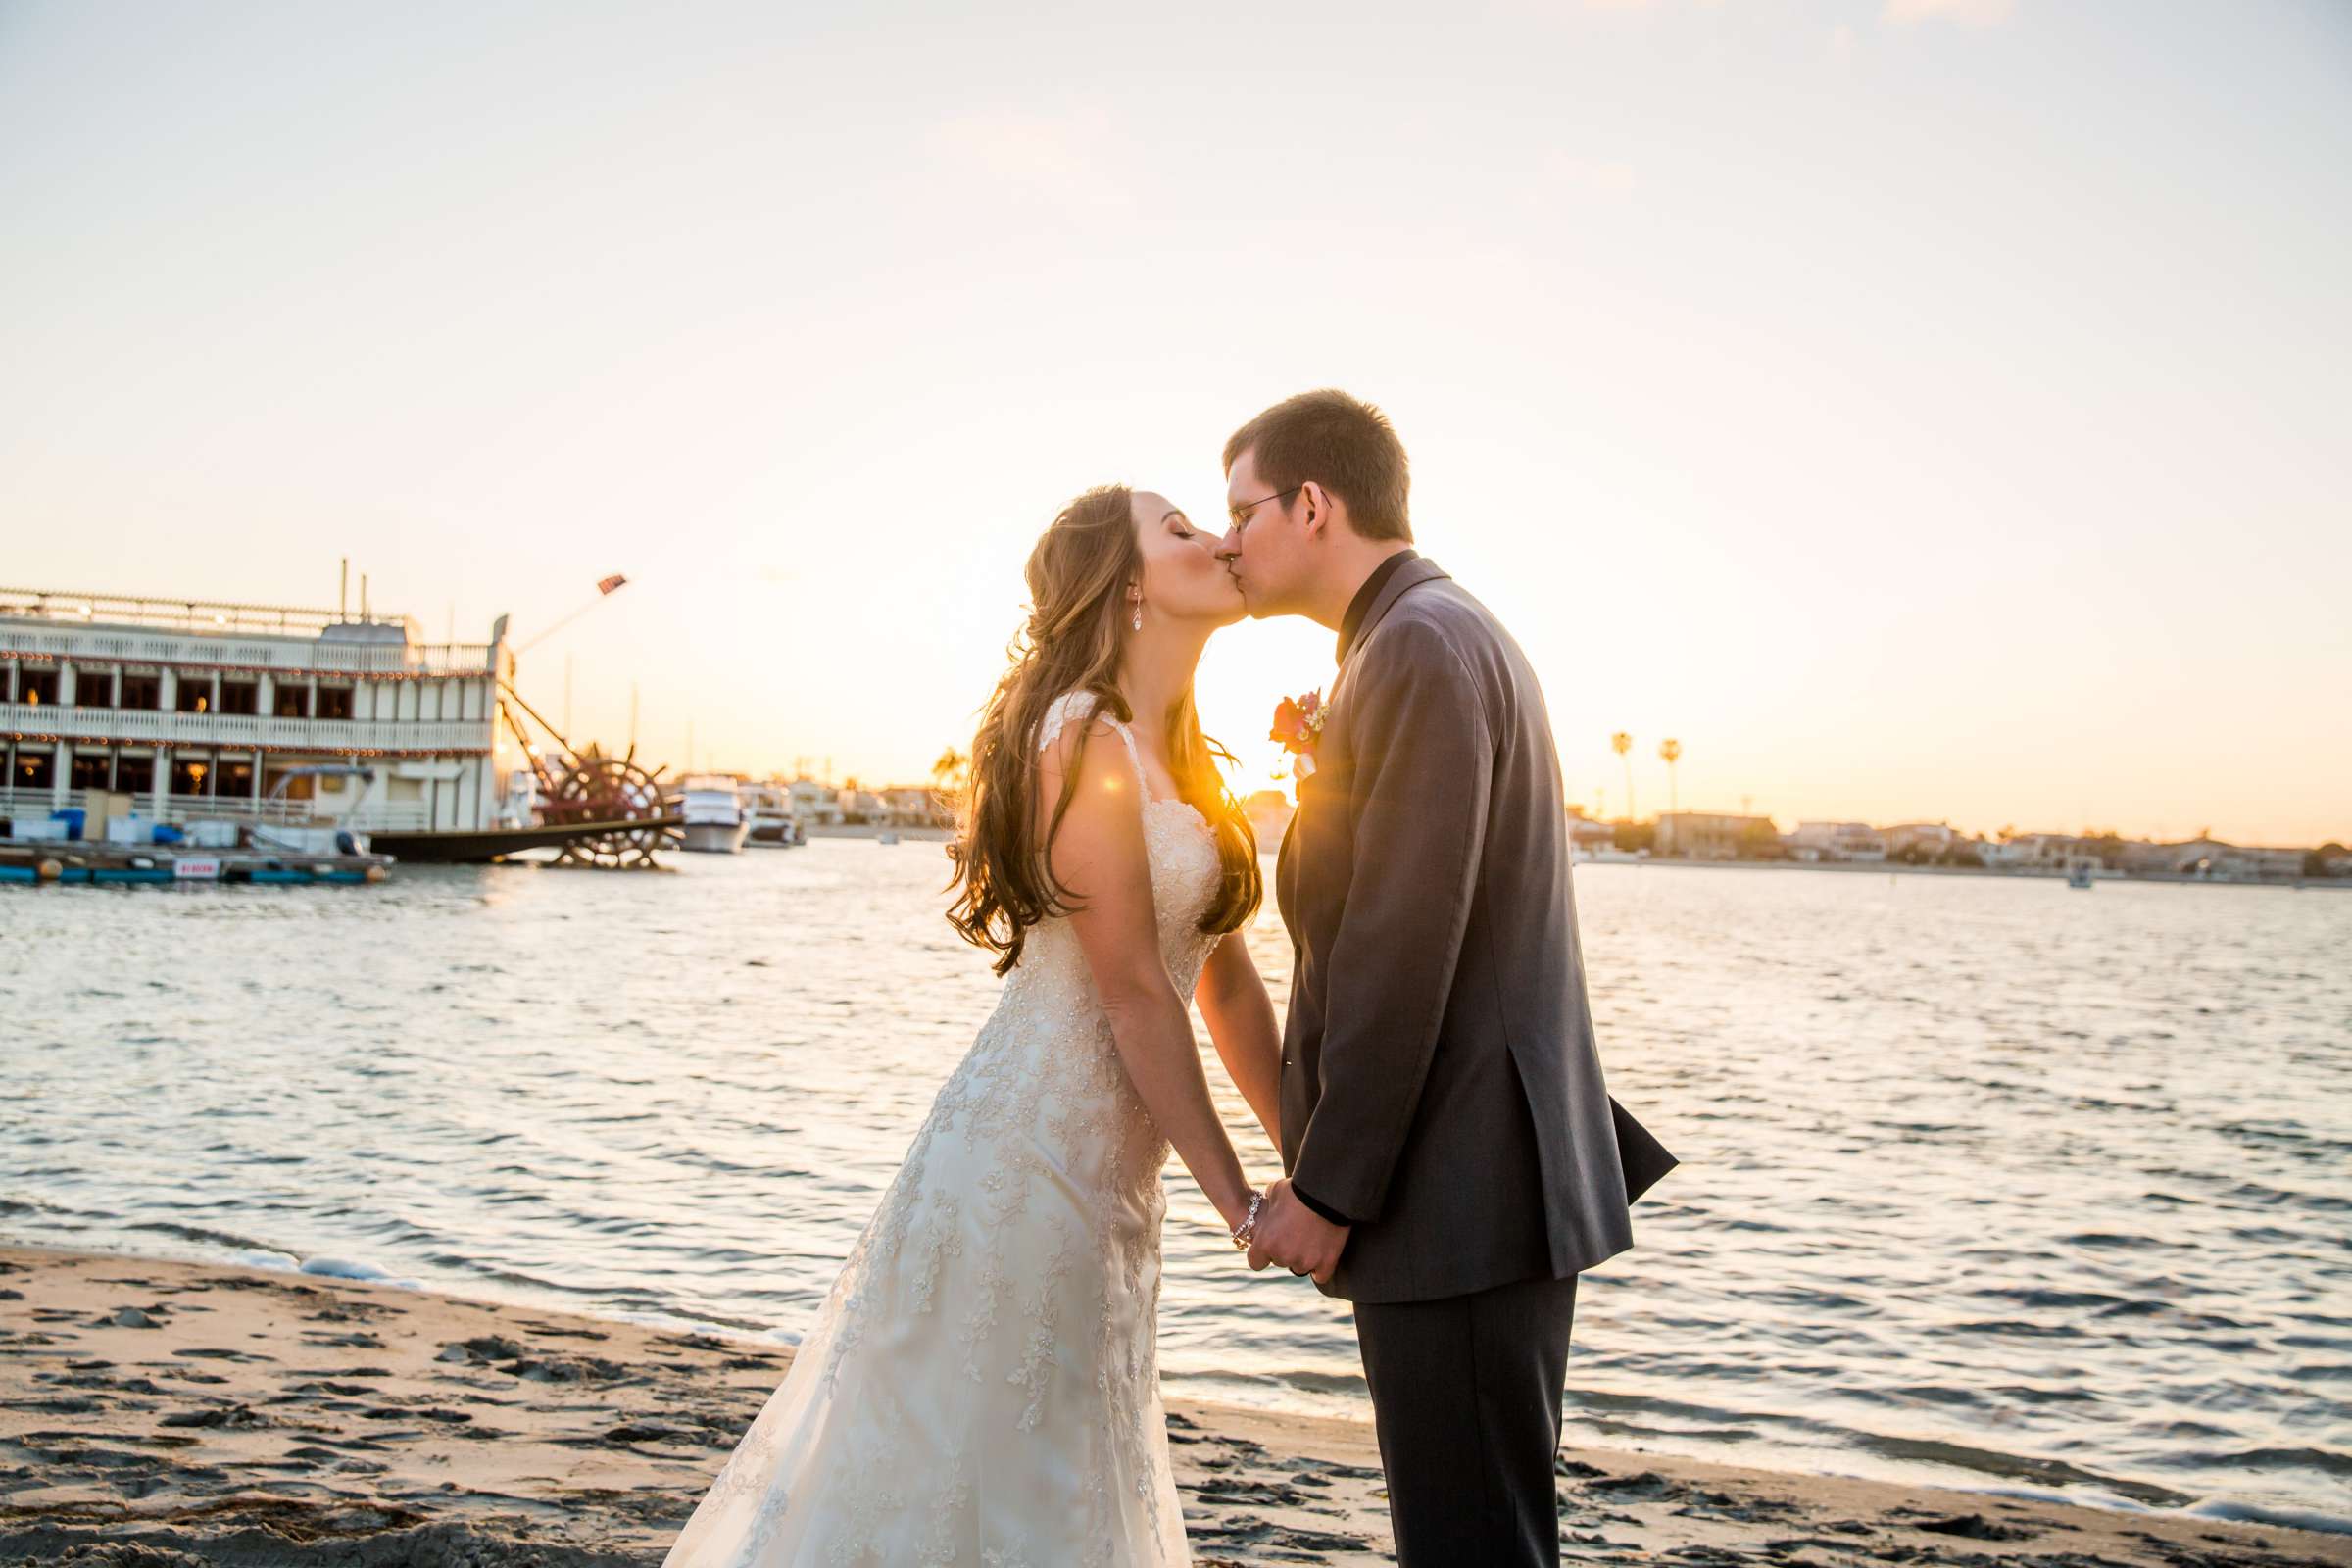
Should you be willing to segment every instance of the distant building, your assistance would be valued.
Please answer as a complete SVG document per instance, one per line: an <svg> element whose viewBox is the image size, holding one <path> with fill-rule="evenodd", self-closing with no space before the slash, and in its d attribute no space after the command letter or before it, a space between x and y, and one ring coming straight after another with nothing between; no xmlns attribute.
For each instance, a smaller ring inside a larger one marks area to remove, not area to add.
<svg viewBox="0 0 2352 1568"><path fill-rule="evenodd" d="M1265 851L1277 848L1286 834L1294 812L1294 807L1281 791L1268 789L1252 792L1244 803L1244 811L1250 823L1259 849Z"/></svg>
<svg viewBox="0 0 2352 1568"><path fill-rule="evenodd" d="M1778 846L1778 833L1769 817L1735 814L1674 811L1661 814L1657 819L1654 854L1699 859L1734 859L1760 842Z"/></svg>
<svg viewBox="0 0 2352 1568"><path fill-rule="evenodd" d="M929 786L892 786L879 791L882 806L881 814L874 819L896 826L931 827L949 825L953 820L953 812L937 790Z"/></svg>
<svg viewBox="0 0 2352 1568"><path fill-rule="evenodd" d="M1887 858L1886 840L1870 824L1858 822L1801 821L1786 841L1792 853L1801 858L1832 860L1882 861Z"/></svg>
<svg viewBox="0 0 2352 1568"><path fill-rule="evenodd" d="M2249 848L2202 838L2176 844L2134 844L2126 848L2124 862L2127 869L2142 874L2179 875L2232 881L2291 880L2301 876L2306 852L2300 849Z"/></svg>
<svg viewBox="0 0 2352 1568"><path fill-rule="evenodd" d="M2009 867L2029 869L2067 870L2082 862L2096 866L2103 863L2096 850L2076 834L2034 833L2014 837L2001 847L2000 863Z"/></svg>
<svg viewBox="0 0 2352 1568"><path fill-rule="evenodd" d="M1616 829L1613 824L1585 816L1581 808L1571 807L1569 810L1569 827L1573 852L1593 854L1614 849Z"/></svg>
<svg viewBox="0 0 2352 1568"><path fill-rule="evenodd" d="M835 786L805 778L792 781L788 788L789 808L794 818L804 824L834 826L840 825L843 819L839 791Z"/></svg>
<svg viewBox="0 0 2352 1568"><path fill-rule="evenodd" d="M1940 855L1960 848L1965 843L1964 836L1947 824L1911 823L1892 826L1880 831L1888 855L1898 857L1913 849L1921 850L1931 855Z"/></svg>

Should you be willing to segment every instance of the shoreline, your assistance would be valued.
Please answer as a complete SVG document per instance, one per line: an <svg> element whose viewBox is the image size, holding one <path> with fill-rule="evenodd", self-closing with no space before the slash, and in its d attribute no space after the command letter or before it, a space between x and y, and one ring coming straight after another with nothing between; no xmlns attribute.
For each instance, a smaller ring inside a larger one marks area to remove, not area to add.
<svg viewBox="0 0 2352 1568"><path fill-rule="evenodd" d="M924 826L894 827L874 824L810 825L806 830L810 843L820 840L874 841L890 834L903 842L948 843L956 838L956 830L950 827Z"/></svg>
<svg viewBox="0 0 2352 1568"><path fill-rule="evenodd" d="M1912 864L1901 862L1821 861L1689 858L1678 857L1654 857L1642 858L1574 860L1576 868L1600 865L1752 870L1761 871L1782 870L1845 874L1886 874L2030 880L2064 883L2068 873L2058 870ZM2302 891L2352 891L2352 878L2275 879L2203 878L2177 873L2093 874L2093 886L2112 885L2186 886Z"/></svg>
<svg viewBox="0 0 2352 1568"><path fill-rule="evenodd" d="M322 1275L10 1245L0 1248L0 1440L9 1487L0 1506L0 1564L76 1560L184 1568L207 1564L459 1562L549 1568L655 1563L791 1360L790 1348ZM1644 1451L1573 1447L1559 1456L1563 1560L1582 1563L1695 1562L2046 1564L2053 1568L2352 1564L2352 1536L2180 1513L2128 1512L2020 1495L1756 1469ZM1201 1564L1371 1563L1393 1561L1375 1442L1362 1421L1169 1398L1171 1450L1195 1556Z"/></svg>

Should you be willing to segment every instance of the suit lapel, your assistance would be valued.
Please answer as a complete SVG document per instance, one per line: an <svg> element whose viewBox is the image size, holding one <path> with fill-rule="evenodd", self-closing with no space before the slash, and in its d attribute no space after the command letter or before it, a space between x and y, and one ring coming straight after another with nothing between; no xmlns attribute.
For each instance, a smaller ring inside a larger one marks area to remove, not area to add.
<svg viewBox="0 0 2352 1568"><path fill-rule="evenodd" d="M1343 717L1339 705L1356 651L1403 594L1419 584L1449 575L1424 557L1403 564L1381 588L1348 647L1332 684L1327 705L1326 742ZM1296 942L1303 937L1300 886L1306 875L1302 823L1310 808L1309 795L1322 796L1330 789L1326 782L1311 791L1302 780L1298 792L1298 805L1287 827L1277 856L1276 898ZM1348 801L1336 797L1328 801L1315 801L1313 808L1348 809Z"/></svg>
<svg viewBox="0 0 2352 1568"><path fill-rule="evenodd" d="M1295 846L1299 812L1303 805L1302 801L1294 809L1285 829L1278 851L1277 861L1276 890L1278 906L1288 921L1291 916L1294 895L1293 878L1296 855Z"/></svg>
<svg viewBox="0 0 2352 1568"><path fill-rule="evenodd" d="M1356 655L1376 627L1402 595L1410 589L1426 582L1447 577L1447 573L1425 556L1409 562L1396 571L1375 598L1345 654L1334 681L1331 700L1335 710L1346 683L1348 672L1356 662Z"/></svg>

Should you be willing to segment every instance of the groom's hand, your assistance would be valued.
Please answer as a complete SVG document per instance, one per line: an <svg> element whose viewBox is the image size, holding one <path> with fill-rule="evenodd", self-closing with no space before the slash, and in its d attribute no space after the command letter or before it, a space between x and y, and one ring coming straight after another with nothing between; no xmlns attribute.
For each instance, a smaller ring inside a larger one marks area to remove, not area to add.
<svg viewBox="0 0 2352 1568"><path fill-rule="evenodd" d="M1328 1283L1347 1244L1349 1228L1326 1221L1293 1195L1288 1178L1279 1179L1268 1187L1249 1255L1250 1268L1260 1272L1271 1262L1287 1267L1294 1275L1308 1275L1319 1285Z"/></svg>

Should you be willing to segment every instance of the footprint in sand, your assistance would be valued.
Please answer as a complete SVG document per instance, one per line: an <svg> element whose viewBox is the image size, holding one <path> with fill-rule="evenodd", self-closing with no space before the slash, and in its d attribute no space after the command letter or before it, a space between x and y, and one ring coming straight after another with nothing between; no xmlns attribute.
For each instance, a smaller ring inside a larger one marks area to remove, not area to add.
<svg viewBox="0 0 2352 1568"><path fill-rule="evenodd" d="M122 1306L110 1315L88 1325L96 1328L115 1327L154 1330L163 1327L163 1319L154 1314L166 1311L159 1305L143 1309L135 1306Z"/></svg>
<svg viewBox="0 0 2352 1568"><path fill-rule="evenodd" d="M372 1366L353 1366L323 1369L314 1368L283 1368L272 1375L283 1378L386 1378L395 1376L390 1370Z"/></svg>
<svg viewBox="0 0 2352 1568"><path fill-rule="evenodd" d="M2039 1532L1994 1521L1978 1512L1961 1515L1924 1519L1910 1525L1914 1529L1943 1535L1982 1541L2013 1541L2034 1539Z"/></svg>
<svg viewBox="0 0 2352 1568"><path fill-rule="evenodd" d="M269 1420L243 1403L229 1406L215 1406L194 1410L177 1412L165 1416L160 1423L165 1428L256 1428L270 1425Z"/></svg>

